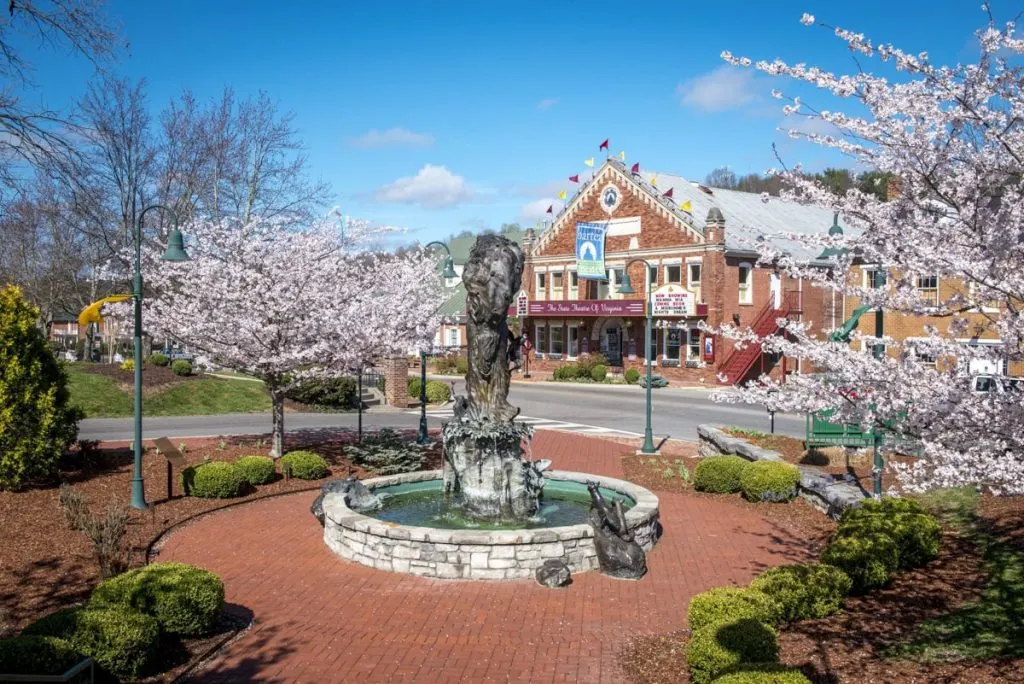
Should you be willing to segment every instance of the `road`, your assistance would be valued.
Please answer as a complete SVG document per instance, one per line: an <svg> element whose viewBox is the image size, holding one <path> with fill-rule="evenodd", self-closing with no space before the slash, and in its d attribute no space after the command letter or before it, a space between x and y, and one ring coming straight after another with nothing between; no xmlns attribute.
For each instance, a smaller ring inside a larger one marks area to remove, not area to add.
<svg viewBox="0 0 1024 684"><path fill-rule="evenodd" d="M642 435L645 421L645 398L643 389L635 386L611 385L602 386L548 383L513 383L509 396L511 404L521 407L522 418L536 427L597 434ZM738 426L768 431L769 417L761 406L717 404L711 401L712 390L653 389L653 430L657 441L665 437L696 441L696 425L706 423ZM155 417L144 419L144 434L148 439L159 436L178 437L219 436L268 433L271 428L270 414L228 414L211 416ZM356 413L287 413L285 422L288 431L343 427L355 429L357 417ZM80 422L79 439L127 440L132 438L132 420L122 419L87 419ZM384 427L413 428L418 427L418 410L377 409L364 412L364 429ZM776 418L776 432L796 436L804 435L804 417L778 414ZM428 408L428 423L437 428L451 416L450 406ZM464 389L462 379L456 381L456 389L461 393Z"/></svg>

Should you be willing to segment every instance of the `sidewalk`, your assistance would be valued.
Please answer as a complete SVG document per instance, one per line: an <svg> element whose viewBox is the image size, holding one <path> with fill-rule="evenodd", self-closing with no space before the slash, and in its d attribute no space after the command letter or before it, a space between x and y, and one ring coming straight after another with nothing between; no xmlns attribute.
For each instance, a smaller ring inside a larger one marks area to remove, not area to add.
<svg viewBox="0 0 1024 684"><path fill-rule="evenodd" d="M518 373L512 373L511 384L532 385L541 385L547 388L561 389L586 387L599 388L603 390L636 391L644 391L641 385L593 383L583 383L560 381L552 381L552 372L531 372L531 378L524 378ZM712 392L727 389L729 387L694 383L671 382L667 388L657 388L658 393L667 390L690 391L698 391L702 390ZM428 371L427 380L438 380L446 383L463 380L465 376L436 374ZM420 378L420 372L410 369L409 378Z"/></svg>

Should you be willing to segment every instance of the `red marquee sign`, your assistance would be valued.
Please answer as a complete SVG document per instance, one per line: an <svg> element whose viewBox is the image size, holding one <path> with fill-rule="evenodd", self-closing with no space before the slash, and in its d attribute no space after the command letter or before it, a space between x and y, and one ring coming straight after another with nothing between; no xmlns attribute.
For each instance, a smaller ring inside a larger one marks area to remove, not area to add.
<svg viewBox="0 0 1024 684"><path fill-rule="evenodd" d="M529 301L529 316L555 315L576 316L645 316L645 302L641 300L583 300L579 301Z"/></svg>

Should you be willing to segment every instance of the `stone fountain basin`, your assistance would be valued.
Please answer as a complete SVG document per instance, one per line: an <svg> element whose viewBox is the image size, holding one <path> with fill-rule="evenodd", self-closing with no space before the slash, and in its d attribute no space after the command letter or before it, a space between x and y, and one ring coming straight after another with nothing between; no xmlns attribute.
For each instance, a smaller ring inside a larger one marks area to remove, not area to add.
<svg viewBox="0 0 1024 684"><path fill-rule="evenodd" d="M545 560L558 559L566 563L574 574L597 569L598 563L593 530L588 524L515 530L442 529L386 522L351 510L340 495L329 495L323 502L325 516L324 541L332 551L345 559L378 569L444 579L512 579L531 578ZM650 551L660 533L658 497L647 489L626 481L584 473L553 470L544 473L546 479L579 482L597 481L601 487L629 496L637 503L624 514L627 524L645 551ZM442 479L442 470L433 470L374 478L362 482L369 489L394 485Z"/></svg>

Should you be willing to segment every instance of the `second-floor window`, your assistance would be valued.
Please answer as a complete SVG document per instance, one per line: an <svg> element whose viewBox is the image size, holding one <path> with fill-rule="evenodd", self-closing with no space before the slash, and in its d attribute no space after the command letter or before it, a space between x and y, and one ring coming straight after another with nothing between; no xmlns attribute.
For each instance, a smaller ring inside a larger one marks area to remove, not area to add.
<svg viewBox="0 0 1024 684"><path fill-rule="evenodd" d="M938 306L939 299L938 282L938 275L925 275L923 276L918 276L916 280L916 288L923 301L928 305L933 307Z"/></svg>
<svg viewBox="0 0 1024 684"><path fill-rule="evenodd" d="M689 289L699 289L701 285L702 267L701 263L690 263L688 266L688 282L687 284Z"/></svg>
<svg viewBox="0 0 1024 684"><path fill-rule="evenodd" d="M753 299L752 292L752 267L748 264L741 264L738 268L738 289L739 295L738 300L740 304L751 304Z"/></svg>
<svg viewBox="0 0 1024 684"><path fill-rule="evenodd" d="M665 280L666 284L671 284L682 285L682 265L667 265L665 268Z"/></svg>
<svg viewBox="0 0 1024 684"><path fill-rule="evenodd" d="M561 300L563 293L563 273L559 272L550 273L551 283L551 299L556 300Z"/></svg>
<svg viewBox="0 0 1024 684"><path fill-rule="evenodd" d="M569 299L574 300L578 299L579 285L578 273L574 270L568 272L569 284Z"/></svg>
<svg viewBox="0 0 1024 684"><path fill-rule="evenodd" d="M536 297L538 300L542 300L546 299L546 273L536 273Z"/></svg>

